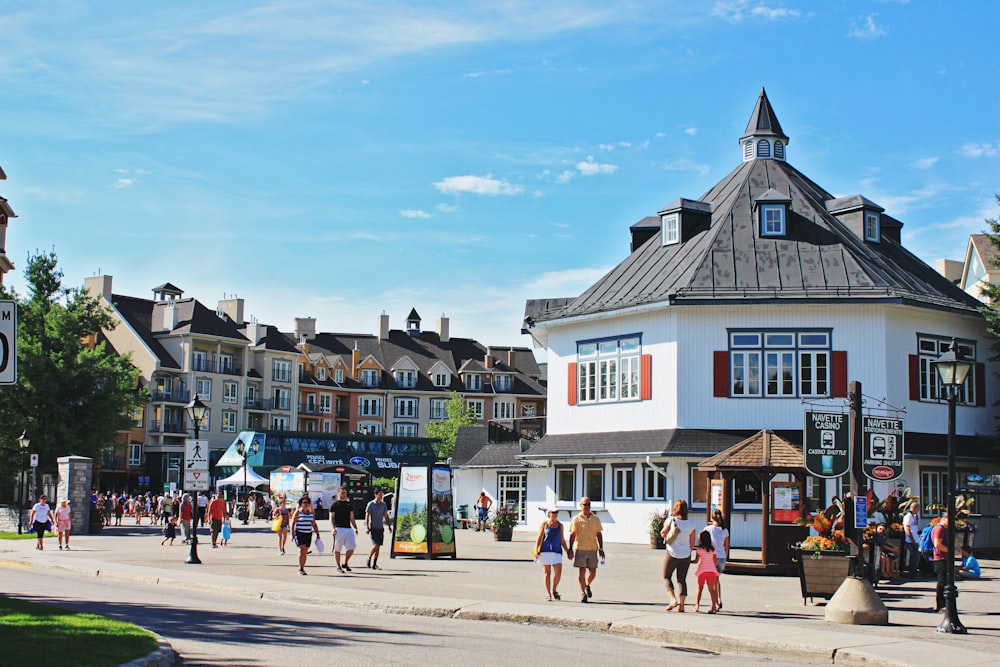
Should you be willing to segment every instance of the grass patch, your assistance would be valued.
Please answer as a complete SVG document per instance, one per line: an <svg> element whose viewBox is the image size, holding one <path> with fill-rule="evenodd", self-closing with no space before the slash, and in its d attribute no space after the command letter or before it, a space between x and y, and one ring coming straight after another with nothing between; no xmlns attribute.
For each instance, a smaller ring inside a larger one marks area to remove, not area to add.
<svg viewBox="0 0 1000 667"><path fill-rule="evenodd" d="M36 533L32 532L25 532L19 535L17 532L6 532L0 531L0 539L12 540L38 539ZM45 535L46 538L52 537L53 538L58 538L57 534L53 532L46 532Z"/></svg>
<svg viewBox="0 0 1000 667"><path fill-rule="evenodd" d="M0 634L3 638L3 663L11 665L31 665L35 667L64 667L67 663L79 667L113 667L143 656L156 649L159 643L152 634L133 624L93 614L80 613L58 607L0 596Z"/></svg>

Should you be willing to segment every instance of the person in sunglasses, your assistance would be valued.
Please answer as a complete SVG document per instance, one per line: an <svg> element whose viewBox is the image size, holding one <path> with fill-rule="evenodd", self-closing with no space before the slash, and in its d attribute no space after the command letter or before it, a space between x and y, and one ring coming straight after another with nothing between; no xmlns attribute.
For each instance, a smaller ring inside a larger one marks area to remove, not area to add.
<svg viewBox="0 0 1000 667"><path fill-rule="evenodd" d="M319 535L319 529L316 522L311 499L306 495L299 499L297 507L291 518L291 524L293 528L295 541L299 549L299 571L300 575L306 575L305 566L308 553L312 544L313 534Z"/></svg>

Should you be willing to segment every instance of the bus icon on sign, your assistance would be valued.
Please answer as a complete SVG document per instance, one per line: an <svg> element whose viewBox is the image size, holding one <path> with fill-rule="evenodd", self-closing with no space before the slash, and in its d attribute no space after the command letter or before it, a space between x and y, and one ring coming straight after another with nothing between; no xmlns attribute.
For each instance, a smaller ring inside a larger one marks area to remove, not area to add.
<svg viewBox="0 0 1000 667"><path fill-rule="evenodd" d="M835 449L835 435L834 431L828 430L824 430L820 432L821 437L821 441L820 446L824 449Z"/></svg>
<svg viewBox="0 0 1000 667"><path fill-rule="evenodd" d="M896 437L893 435L872 435L870 458L885 459L896 459Z"/></svg>

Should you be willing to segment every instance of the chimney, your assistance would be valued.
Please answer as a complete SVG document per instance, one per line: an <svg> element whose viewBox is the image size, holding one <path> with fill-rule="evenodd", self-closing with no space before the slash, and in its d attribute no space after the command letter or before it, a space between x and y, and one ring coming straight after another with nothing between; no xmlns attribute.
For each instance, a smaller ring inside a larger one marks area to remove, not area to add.
<svg viewBox="0 0 1000 667"><path fill-rule="evenodd" d="M255 322L248 323L246 327L246 336L250 342L251 345L258 345L261 339L263 327L259 322L253 321Z"/></svg>
<svg viewBox="0 0 1000 667"><path fill-rule="evenodd" d="M237 327L241 327L245 324L244 319L244 299L235 297L228 299L223 299L218 302L218 310L233 320Z"/></svg>
<svg viewBox="0 0 1000 667"><path fill-rule="evenodd" d="M316 337L316 319L311 317L297 318L295 320L295 327L294 332L296 340L300 343L303 343Z"/></svg>
<svg viewBox="0 0 1000 667"><path fill-rule="evenodd" d="M484 359L484 364L485 368L490 369L494 367L495 358L493 356L489 347L487 347L486 353Z"/></svg>
<svg viewBox="0 0 1000 667"><path fill-rule="evenodd" d="M151 319L151 328L155 331L170 331L175 328L177 323L176 303L174 300L157 302L153 304L153 315Z"/></svg>
<svg viewBox="0 0 1000 667"><path fill-rule="evenodd" d="M516 362L517 354L515 349L511 348L508 352L507 359L507 364L511 369L516 369Z"/></svg>
<svg viewBox="0 0 1000 667"><path fill-rule="evenodd" d="M449 323L449 319L442 313L441 317L438 319L437 328L437 332L441 343L449 342L450 338Z"/></svg>
<svg viewBox="0 0 1000 667"><path fill-rule="evenodd" d="M356 379L359 374L359 367L361 359L361 354L356 342L355 340L354 347L352 353L351 376Z"/></svg>
<svg viewBox="0 0 1000 667"><path fill-rule="evenodd" d="M107 275L96 275L85 278L85 282L84 286L94 298L103 298L110 302L112 293L112 284L113 276Z"/></svg>
<svg viewBox="0 0 1000 667"><path fill-rule="evenodd" d="M378 334L379 340L388 340L389 336L389 315L384 311L379 315L377 324L378 330Z"/></svg>

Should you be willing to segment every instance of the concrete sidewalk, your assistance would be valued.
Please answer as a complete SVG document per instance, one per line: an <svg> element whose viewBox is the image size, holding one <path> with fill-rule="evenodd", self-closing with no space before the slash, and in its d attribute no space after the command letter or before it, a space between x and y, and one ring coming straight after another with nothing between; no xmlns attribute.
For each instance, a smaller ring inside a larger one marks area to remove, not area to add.
<svg viewBox="0 0 1000 667"><path fill-rule="evenodd" d="M890 626L850 626L825 623L823 601L803 605L797 577L722 576L724 611L718 615L692 614L696 580L691 573L687 613L664 612L667 596L661 575L663 552L639 545L608 544L607 565L599 570L590 604L581 604L575 569L565 564L560 601L545 602L541 567L531 562L532 535L516 532L512 543L496 542L488 532L456 531L458 559L388 558L388 546L379 561L382 571L366 570L367 536L360 535L350 574L338 574L332 555L312 553L307 564L308 577L299 576L294 546L284 557L278 554L276 537L263 521L249 527L235 526L230 546L212 549L204 530L198 550L203 565L186 565L187 545L161 546L159 527L130 525L108 528L100 536L73 536L71 551L59 551L56 539L46 539L46 551L35 551L33 540L0 542L0 576L11 576L17 567L44 567L121 580L218 590L254 598L383 610L387 612L554 625L636 636L669 644L734 653L768 654L782 659L869 665L941 665L943 651L946 664L1000 665L1000 614L995 611L1000 589L1000 562L983 560L984 581L960 584L959 613L970 634L965 636L941 635L934 631L942 616L929 611L934 601L934 581L927 579L877 589L890 611ZM707 611L711 600L705 590L702 610ZM327 525L322 525L325 541L331 545Z"/></svg>

